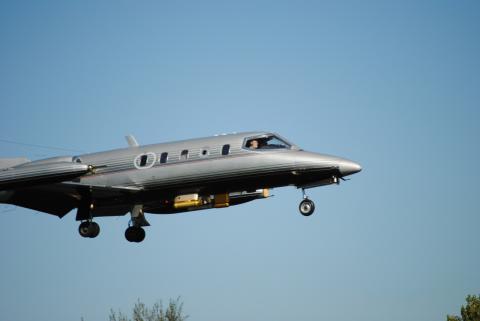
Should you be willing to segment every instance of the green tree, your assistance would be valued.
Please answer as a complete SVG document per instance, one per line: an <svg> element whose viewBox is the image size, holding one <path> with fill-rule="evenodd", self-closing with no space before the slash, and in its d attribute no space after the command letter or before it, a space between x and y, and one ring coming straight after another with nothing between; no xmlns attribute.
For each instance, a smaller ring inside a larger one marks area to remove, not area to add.
<svg viewBox="0 0 480 321"><path fill-rule="evenodd" d="M135 304L133 308L132 314L132 318L128 317L120 311L116 312L112 309L109 316L109 321L184 321L189 317L183 314L183 302L180 301L180 297L175 300L171 299L170 300L168 305L165 310L161 301L154 304L152 308L149 308L143 303L139 300Z"/></svg>
<svg viewBox="0 0 480 321"><path fill-rule="evenodd" d="M466 298L467 303L466 305L461 307L461 317L453 315L447 315L447 321L480 321L480 294L478 297L474 295L468 295Z"/></svg>

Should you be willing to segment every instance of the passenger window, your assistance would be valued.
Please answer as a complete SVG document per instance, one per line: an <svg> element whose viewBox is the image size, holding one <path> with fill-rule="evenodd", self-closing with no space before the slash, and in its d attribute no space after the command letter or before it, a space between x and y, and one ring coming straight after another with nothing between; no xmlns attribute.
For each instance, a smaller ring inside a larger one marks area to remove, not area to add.
<svg viewBox="0 0 480 321"><path fill-rule="evenodd" d="M145 152L147 153L140 154L136 156L133 162L135 168L140 169L146 169L151 168L155 164L157 157L155 153L151 152Z"/></svg>
<svg viewBox="0 0 480 321"><path fill-rule="evenodd" d="M167 162L168 154L167 152L163 152L160 157L160 163L165 163Z"/></svg>
<svg viewBox="0 0 480 321"><path fill-rule="evenodd" d="M188 156L188 150L183 150L181 153L180 161L181 160L187 160Z"/></svg>
<svg viewBox="0 0 480 321"><path fill-rule="evenodd" d="M208 149L202 149L200 155L201 157L205 157L208 156Z"/></svg>
<svg viewBox="0 0 480 321"><path fill-rule="evenodd" d="M222 155L227 155L229 154L230 146L229 144L224 144L226 145L223 145L222 151Z"/></svg>
<svg viewBox="0 0 480 321"><path fill-rule="evenodd" d="M139 166L142 167L144 167L147 163L148 155L142 155L141 157Z"/></svg>

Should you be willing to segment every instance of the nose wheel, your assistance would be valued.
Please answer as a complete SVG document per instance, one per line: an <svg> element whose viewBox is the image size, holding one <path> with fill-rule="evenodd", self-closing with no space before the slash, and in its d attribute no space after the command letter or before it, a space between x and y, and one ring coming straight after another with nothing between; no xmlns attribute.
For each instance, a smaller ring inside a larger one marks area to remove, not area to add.
<svg viewBox="0 0 480 321"><path fill-rule="evenodd" d="M308 199L304 199L299 205L299 209L300 213L304 216L308 216L312 215L315 209L315 205L314 202Z"/></svg>
<svg viewBox="0 0 480 321"><path fill-rule="evenodd" d="M304 189L302 189L303 196L303 200L301 201L299 205L299 209L300 213L304 216L309 216L313 214L315 209L315 205L313 201L309 199L307 195L306 194Z"/></svg>

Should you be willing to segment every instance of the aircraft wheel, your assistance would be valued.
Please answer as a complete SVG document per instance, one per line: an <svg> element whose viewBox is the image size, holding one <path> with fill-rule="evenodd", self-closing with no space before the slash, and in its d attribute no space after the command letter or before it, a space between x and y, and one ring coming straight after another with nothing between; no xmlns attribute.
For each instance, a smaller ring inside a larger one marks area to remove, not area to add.
<svg viewBox="0 0 480 321"><path fill-rule="evenodd" d="M127 228L125 232L125 238L130 242L134 242L138 243L143 241L145 238L145 230L141 227L135 226L131 226Z"/></svg>
<svg viewBox="0 0 480 321"><path fill-rule="evenodd" d="M315 205L314 202L308 199L305 199L300 203L299 208L300 213L304 216L309 216L313 213L315 209Z"/></svg>
<svg viewBox="0 0 480 321"><path fill-rule="evenodd" d="M78 230L80 235L83 237L87 238L94 238L99 235L100 229L99 225L95 222L90 222L86 221L81 223Z"/></svg>
<svg viewBox="0 0 480 321"><path fill-rule="evenodd" d="M83 237L89 237L89 228L90 222L82 222L79 226L78 230L80 235Z"/></svg>
<svg viewBox="0 0 480 321"><path fill-rule="evenodd" d="M100 232L100 228L99 224L95 222L91 222L89 228L89 236L90 238L94 238L98 236Z"/></svg>
<svg viewBox="0 0 480 321"><path fill-rule="evenodd" d="M142 242L145 238L146 234L144 229L140 227L138 227L136 242Z"/></svg>

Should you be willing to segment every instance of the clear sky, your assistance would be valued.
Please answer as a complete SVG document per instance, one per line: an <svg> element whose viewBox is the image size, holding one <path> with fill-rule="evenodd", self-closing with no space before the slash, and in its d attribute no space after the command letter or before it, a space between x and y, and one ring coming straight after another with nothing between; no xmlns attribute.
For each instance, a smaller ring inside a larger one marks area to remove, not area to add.
<svg viewBox="0 0 480 321"><path fill-rule="evenodd" d="M365 169L346 183L309 190L309 194L316 203L316 213L306 219L297 212L302 193L294 188L274 189L275 197L226 209L172 215L150 215L146 241L140 244L127 243L123 236L129 217L97 219L103 230L97 239L89 240L79 237L73 212L63 219L22 208L0 205L0 320L107 320L110 307L128 312L138 297L148 304L181 296L191 321L325 320L443 320L447 313L458 313L466 295L480 293L479 139L480 135L480 3L476 1L97 1L0 1L0 139L66 148L75 152L30 147L0 142L0 157L26 156L35 159L57 155L99 151L126 146L123 136L132 133L143 144L251 130L277 131L305 149L342 156L360 162Z"/></svg>

